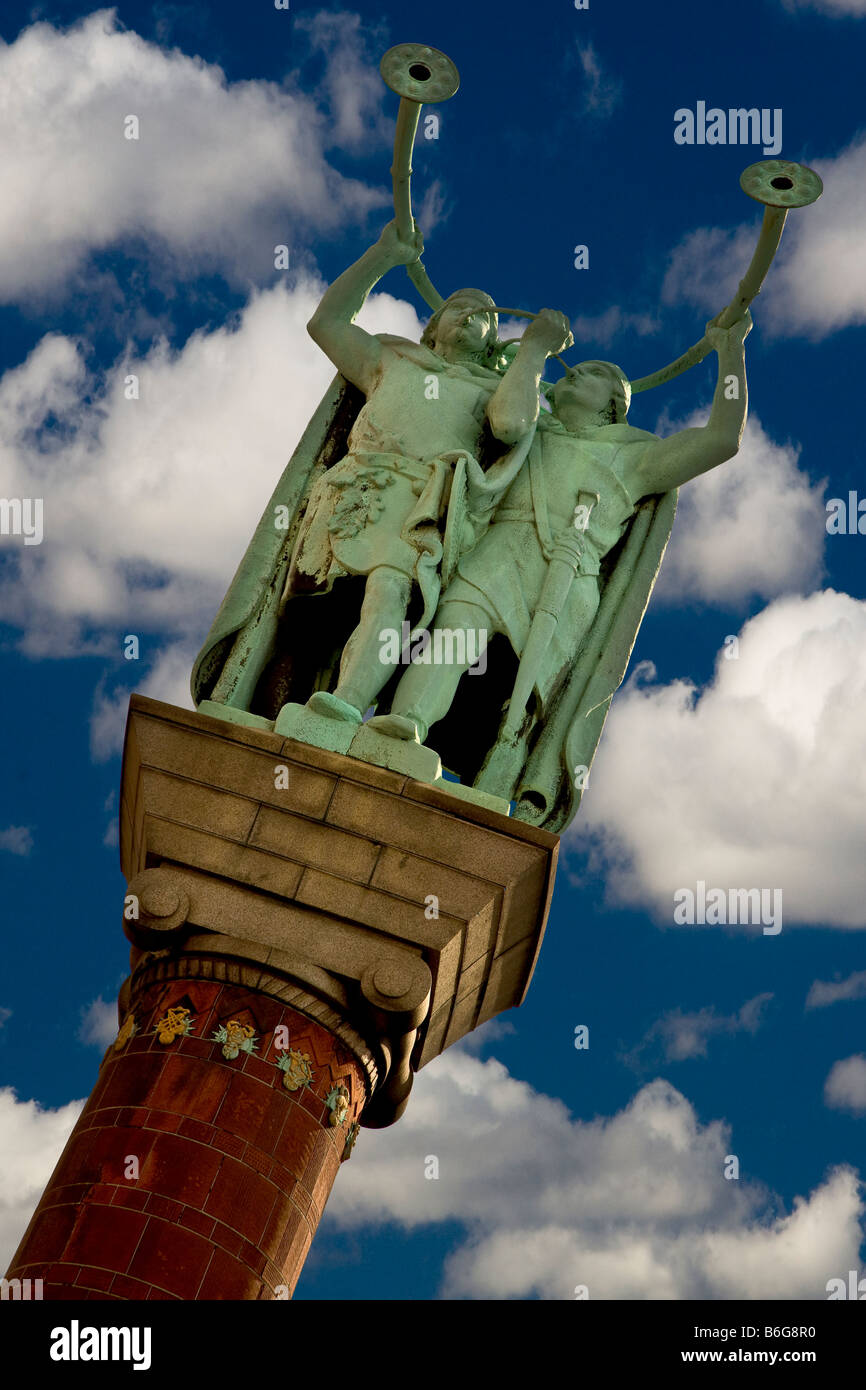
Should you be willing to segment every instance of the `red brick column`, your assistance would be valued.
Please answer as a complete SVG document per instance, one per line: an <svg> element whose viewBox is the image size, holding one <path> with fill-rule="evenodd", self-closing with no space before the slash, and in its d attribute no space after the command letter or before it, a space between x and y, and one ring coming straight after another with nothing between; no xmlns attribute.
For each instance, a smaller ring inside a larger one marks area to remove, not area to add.
<svg viewBox="0 0 866 1390"><path fill-rule="evenodd" d="M134 997L135 1035L109 1048L95 1088L71 1136L10 1267L7 1277L42 1278L45 1299L265 1299L288 1296L293 1290L366 1095L362 1068L346 1046L324 1027L276 999L234 984L177 979L149 984ZM227 1058L211 1034L232 1019L254 1029L258 1051ZM276 1043L284 1042L287 1029L289 1051L308 1055L311 1083L287 1090ZM171 1008L185 1008L193 1021L190 1032L161 1043L155 1027ZM348 1109L341 1124L334 1124L325 1097L341 1085L348 1089Z"/></svg>

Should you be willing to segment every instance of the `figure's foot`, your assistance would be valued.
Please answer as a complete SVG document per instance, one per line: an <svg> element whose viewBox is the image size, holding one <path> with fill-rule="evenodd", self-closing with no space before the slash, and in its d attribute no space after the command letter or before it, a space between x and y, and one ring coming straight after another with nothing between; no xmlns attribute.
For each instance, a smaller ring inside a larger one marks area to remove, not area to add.
<svg viewBox="0 0 866 1390"><path fill-rule="evenodd" d="M371 717L367 722L367 726L379 733L390 737L408 741L423 742L422 731L419 722L410 717L394 714Z"/></svg>
<svg viewBox="0 0 866 1390"><path fill-rule="evenodd" d="M323 691L313 693L306 703L306 708L312 713L343 722L360 724L362 720L362 715L359 709L331 693Z"/></svg>

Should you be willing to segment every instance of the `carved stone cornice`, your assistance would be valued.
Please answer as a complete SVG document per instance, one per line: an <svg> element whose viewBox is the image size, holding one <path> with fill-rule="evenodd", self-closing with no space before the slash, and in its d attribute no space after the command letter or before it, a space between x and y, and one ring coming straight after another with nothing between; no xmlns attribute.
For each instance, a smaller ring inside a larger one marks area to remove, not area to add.
<svg viewBox="0 0 866 1390"><path fill-rule="evenodd" d="M149 972L240 972L244 983L286 1000L342 1037L363 1067L373 1094L362 1119L368 1127L392 1123L405 1107L414 1071L484 1021L523 1000L544 931L559 839L395 772L254 729L133 695L127 726L121 800L121 864L128 881L123 926L133 946L131 992Z"/></svg>

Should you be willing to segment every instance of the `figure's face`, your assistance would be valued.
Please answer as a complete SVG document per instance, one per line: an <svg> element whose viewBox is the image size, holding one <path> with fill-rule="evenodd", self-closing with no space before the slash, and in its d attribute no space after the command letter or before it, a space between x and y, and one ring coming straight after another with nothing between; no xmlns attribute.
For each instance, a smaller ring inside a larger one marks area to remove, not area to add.
<svg viewBox="0 0 866 1390"><path fill-rule="evenodd" d="M552 407L559 417L577 410L583 415L596 415L606 410L617 383L617 379L607 364L599 361L586 361L572 368L556 384L552 394Z"/></svg>
<svg viewBox="0 0 866 1390"><path fill-rule="evenodd" d="M484 356L493 325L493 315L479 306L476 301L456 298L449 301L443 310L436 329L436 351L445 358L460 356Z"/></svg>

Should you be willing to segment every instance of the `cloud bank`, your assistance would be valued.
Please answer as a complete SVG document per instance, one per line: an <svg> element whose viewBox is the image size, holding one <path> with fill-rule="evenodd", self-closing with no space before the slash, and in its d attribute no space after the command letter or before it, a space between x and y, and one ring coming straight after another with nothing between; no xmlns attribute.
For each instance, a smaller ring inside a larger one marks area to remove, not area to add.
<svg viewBox="0 0 866 1390"><path fill-rule="evenodd" d="M812 588L822 577L826 514L822 499L823 483L813 485L798 465L798 452L793 446L774 444L754 415L749 418L740 450L736 456L680 488L675 525L654 592L654 600L679 605L688 600L724 607L738 607L755 598L769 599L785 593ZM705 425L709 413L698 410L686 420L659 429L665 436L679 429Z"/></svg>
<svg viewBox="0 0 866 1390"><path fill-rule="evenodd" d="M779 252L756 308L756 326L765 325L776 336L804 335L817 341L842 328L866 324L866 260L862 253L862 231L866 207L866 137L860 136L834 157L808 160L824 182L825 192L815 204L790 213ZM759 223L754 219L733 230L715 227L694 229L674 250L662 287L662 301L669 304L688 304L712 315L731 299L753 251Z"/></svg>
<svg viewBox="0 0 866 1390"><path fill-rule="evenodd" d="M13 1089L0 1087L0 1272L5 1272L28 1224L37 1203L84 1104L84 1100L75 1100L56 1110L45 1109L34 1101L19 1101Z"/></svg>
<svg viewBox="0 0 866 1390"><path fill-rule="evenodd" d="M0 43L0 68L4 137L0 151L0 180L5 191L0 212L0 300L25 303L34 295L63 289L70 276L82 270L91 254L128 241L170 260L172 276L197 276L217 269L246 284L273 274L275 244L295 250L348 224L363 223L372 209L387 207L387 191L338 174L325 157L334 141L382 140L382 82L365 78L367 64L359 56L358 15L332 16L345 21L327 34L309 24L305 26L314 50L328 40L328 57L320 91L309 96L291 84L260 81L228 82L220 67L149 42L119 25L115 11L104 8L61 30L41 21L29 27L11 44ZM355 77L351 110L336 74L348 69Z"/></svg>
<svg viewBox="0 0 866 1390"><path fill-rule="evenodd" d="M65 656L120 651L124 635L156 632L197 649L285 464L332 377L334 367L311 342L304 326L325 287L304 277L296 284L254 293L241 315L212 332L196 331L177 352L160 339L142 357L127 356L105 372L91 373L79 344L62 334L47 334L23 363L0 378L0 467L8 496L44 499L44 538L41 545L7 544L0 603L0 620L22 631L21 648L31 656ZM419 337L422 325L409 305L386 294L373 295L357 321L365 328Z"/></svg>
<svg viewBox="0 0 866 1390"><path fill-rule="evenodd" d="M605 874L611 900L654 908L661 921L673 924L673 892L703 880L708 887L781 889L785 927L801 923L841 927L866 926L862 829L866 816L866 765L859 755L866 688L866 603L830 589L805 597L780 597L744 625L737 639L718 660L713 680L702 691L687 679L659 685L649 664L638 667L615 699L578 817L565 842L589 855L591 870Z"/></svg>
<svg viewBox="0 0 866 1390"><path fill-rule="evenodd" d="M857 1175L846 1166L832 1170L808 1197L797 1198L789 1214L760 1185L724 1179L725 1157L736 1147L724 1122L700 1124L688 1099L664 1080L650 1082L619 1113L586 1121L572 1118L566 1105L514 1078L495 1058L484 1062L454 1047L419 1074L410 1106L399 1125L386 1133L364 1131L329 1200L320 1233L391 1222L409 1231L445 1220L461 1222L467 1233L445 1263L441 1292L445 1298L574 1299L577 1286L586 1285L590 1299L823 1299L827 1280L856 1265L863 1206Z"/></svg>

